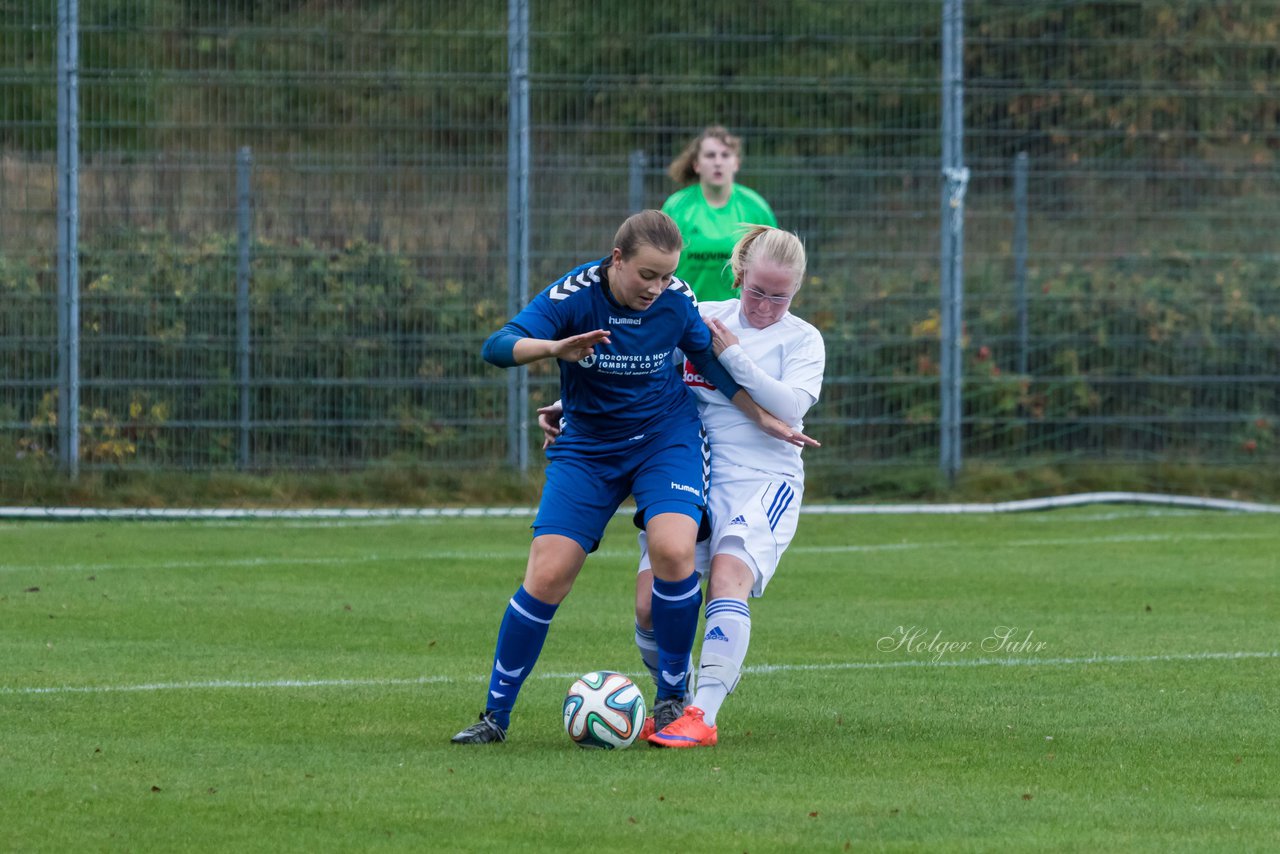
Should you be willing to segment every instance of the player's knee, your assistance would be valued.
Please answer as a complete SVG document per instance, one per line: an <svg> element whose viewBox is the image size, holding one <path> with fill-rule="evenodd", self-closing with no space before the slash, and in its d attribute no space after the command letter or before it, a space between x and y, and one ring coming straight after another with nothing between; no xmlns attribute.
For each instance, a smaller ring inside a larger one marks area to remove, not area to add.
<svg viewBox="0 0 1280 854"><path fill-rule="evenodd" d="M573 577L559 572L539 572L531 570L527 572L523 584L526 591L535 598L548 604L556 605L560 604L570 591L573 583Z"/></svg>
<svg viewBox="0 0 1280 854"><path fill-rule="evenodd" d="M524 584L526 591L541 601L551 604L559 604L569 592L585 558L585 554L577 544L566 538L555 538L535 537L526 569Z"/></svg>
<svg viewBox="0 0 1280 854"><path fill-rule="evenodd" d="M708 588L711 598L729 597L745 600L755 584L754 561L746 551L742 540L735 538L727 538L720 543L721 551L713 557Z"/></svg>
<svg viewBox="0 0 1280 854"><path fill-rule="evenodd" d="M658 550L651 549L650 554L654 576L665 581L674 581L683 580L694 572L694 550L692 542L687 548L680 544L673 544L669 547Z"/></svg>
<svg viewBox="0 0 1280 854"><path fill-rule="evenodd" d="M651 512L647 521L646 528L649 557L654 576L665 581L678 581L687 578L693 571L698 521L695 516L700 512L698 508L674 501L670 507L660 504L655 506L656 512Z"/></svg>

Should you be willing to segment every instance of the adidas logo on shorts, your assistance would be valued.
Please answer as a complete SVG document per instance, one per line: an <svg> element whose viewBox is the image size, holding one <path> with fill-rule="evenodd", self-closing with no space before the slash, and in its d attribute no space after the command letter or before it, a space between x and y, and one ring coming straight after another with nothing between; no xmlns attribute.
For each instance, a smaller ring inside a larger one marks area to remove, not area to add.
<svg viewBox="0 0 1280 854"><path fill-rule="evenodd" d="M742 526L747 526L747 523L743 515L738 515L729 522L729 526L733 526L737 525Z"/></svg>

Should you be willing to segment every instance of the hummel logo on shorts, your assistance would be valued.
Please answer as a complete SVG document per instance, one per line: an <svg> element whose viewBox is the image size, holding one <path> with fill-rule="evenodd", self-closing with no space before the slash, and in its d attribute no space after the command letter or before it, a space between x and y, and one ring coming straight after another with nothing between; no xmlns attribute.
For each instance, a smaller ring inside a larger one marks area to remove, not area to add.
<svg viewBox="0 0 1280 854"><path fill-rule="evenodd" d="M720 628L719 626L715 626L705 635L704 640L715 640L727 642L729 640Z"/></svg>

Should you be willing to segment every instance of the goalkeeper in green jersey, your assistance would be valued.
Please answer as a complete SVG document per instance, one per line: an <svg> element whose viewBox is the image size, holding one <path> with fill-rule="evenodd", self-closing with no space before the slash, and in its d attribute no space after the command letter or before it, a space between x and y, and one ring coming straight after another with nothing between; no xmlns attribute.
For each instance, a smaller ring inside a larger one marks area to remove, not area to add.
<svg viewBox="0 0 1280 854"><path fill-rule="evenodd" d="M773 211L762 196L748 187L735 183L735 176L741 165L741 140L720 126L710 126L694 139L669 166L668 173L682 188L668 197L661 209L677 223L685 242L677 276L689 284L700 301L721 301L737 297L728 263L734 245L748 225L777 226Z"/></svg>

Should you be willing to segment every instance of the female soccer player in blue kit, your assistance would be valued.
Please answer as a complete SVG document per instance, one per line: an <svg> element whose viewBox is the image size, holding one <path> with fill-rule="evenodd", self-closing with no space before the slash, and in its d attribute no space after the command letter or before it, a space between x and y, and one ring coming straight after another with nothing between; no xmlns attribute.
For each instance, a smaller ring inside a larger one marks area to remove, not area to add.
<svg viewBox="0 0 1280 854"><path fill-rule="evenodd" d="M649 209L627 219L617 233L610 256L577 267L536 296L525 309L486 341L481 355L492 364L506 368L546 358L559 359L564 417L562 435L547 453L549 461L524 580L507 605L498 634L485 708L477 722L453 736L455 744L504 742L517 694L540 654L551 620L621 502L632 494L647 537L653 573L652 619L665 683L659 686L658 698L683 696L701 601L698 578L694 573L694 547L706 500L706 448L695 404L671 358L677 346L702 374L768 434L801 447L817 443L760 408L719 363L713 353L711 334L699 315L691 289L674 277L682 245L681 233L668 215Z"/></svg>

